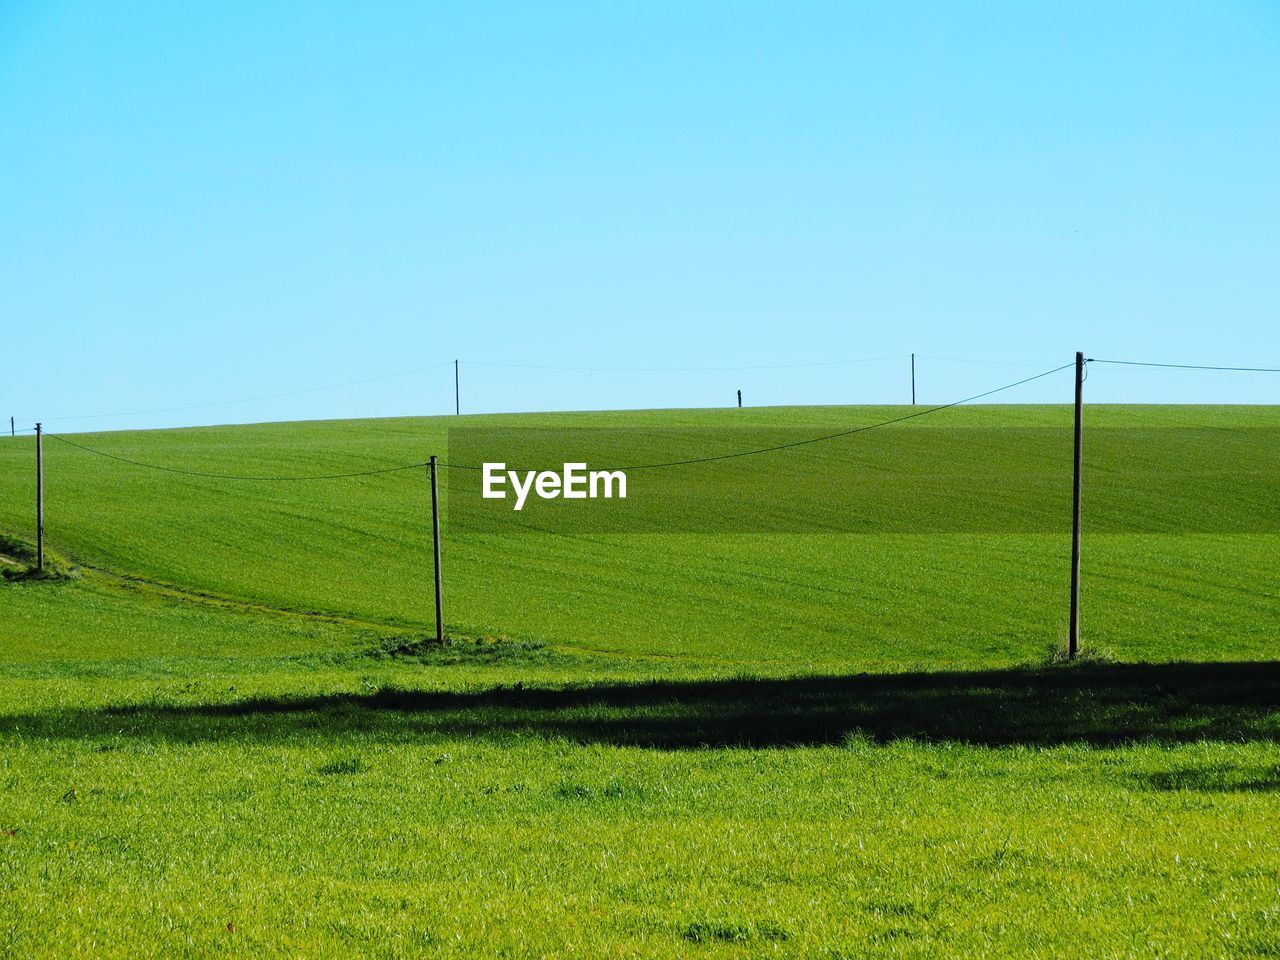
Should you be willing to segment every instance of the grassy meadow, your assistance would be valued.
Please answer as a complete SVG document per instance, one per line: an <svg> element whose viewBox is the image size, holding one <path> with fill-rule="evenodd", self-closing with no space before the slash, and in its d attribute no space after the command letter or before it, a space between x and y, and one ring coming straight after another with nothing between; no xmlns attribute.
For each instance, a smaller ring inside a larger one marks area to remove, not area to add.
<svg viewBox="0 0 1280 960"><path fill-rule="evenodd" d="M579 956L736 957L991 956L1255 957L1280 955L1280 536L1273 489L1279 407L1095 407L1087 409L1083 662L1056 662L1066 628L1069 540L1062 532L536 532L513 536L444 528L447 648L433 647L429 498L425 470L329 481L239 482L150 471L46 439L46 530L58 577L24 578L33 514L33 440L0 438L0 711L0 954L8 956ZM742 425L837 430L902 414L898 407L659 411L321 422L76 435L72 439L120 457L209 473L311 475L447 458L450 426L607 427L659 431ZM1069 407L974 405L879 430L927 448L931 430L982 436L976 460L1001 458L1000 429L1068 429ZM807 448L800 461L826 478L859 452L859 435ZM1029 490L1059 489L1028 460ZM1148 487L1125 480L1146 470L1176 479Z"/></svg>

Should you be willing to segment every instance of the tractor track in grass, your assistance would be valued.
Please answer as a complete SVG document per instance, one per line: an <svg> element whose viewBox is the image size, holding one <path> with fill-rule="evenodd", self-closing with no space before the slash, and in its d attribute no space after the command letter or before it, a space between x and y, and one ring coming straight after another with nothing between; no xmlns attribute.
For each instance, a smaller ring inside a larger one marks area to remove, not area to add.
<svg viewBox="0 0 1280 960"><path fill-rule="evenodd" d="M430 631L430 626L406 623L384 622L357 618L324 611L310 611L272 605L184 587L135 574L125 574L102 567L77 561L76 565L103 583L122 591L133 592L178 602L190 603L237 612L332 624L389 635ZM723 665L733 665L738 661L653 653L640 655L584 645L560 643L545 643L546 649L572 655L666 662L717 663ZM505 633L487 632L481 634L458 636L462 640L477 640L483 637L540 641L536 638L519 637L509 638Z"/></svg>
<svg viewBox="0 0 1280 960"><path fill-rule="evenodd" d="M322 623L362 630L385 637L430 631L429 625L371 620L327 611L297 609L196 589L133 573L125 573L69 555L63 562L80 573L79 580L92 590L140 595L144 598L196 605L216 610L312 623ZM578 644L561 643L545 643L546 649L570 655L664 662L685 662L708 663L707 659L687 657L674 654L655 654L639 655ZM505 633L488 632L460 635L457 639L470 641L485 638L509 639ZM0 554L0 560L17 565L21 564ZM517 637L516 639L544 643L537 638ZM731 665L737 661L721 660L721 665Z"/></svg>

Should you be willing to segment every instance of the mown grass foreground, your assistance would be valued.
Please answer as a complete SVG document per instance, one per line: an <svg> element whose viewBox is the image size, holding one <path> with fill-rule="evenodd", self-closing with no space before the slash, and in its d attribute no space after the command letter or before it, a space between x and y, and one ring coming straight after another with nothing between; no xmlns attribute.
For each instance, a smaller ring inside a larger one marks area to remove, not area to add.
<svg viewBox="0 0 1280 960"><path fill-rule="evenodd" d="M1065 622L1066 540L1055 534L590 534L511 538L445 533L450 647L433 647L423 478L273 486L163 476L49 444L47 525L60 577L0 580L0 951L13 956L1162 956L1275 956L1280 949L1280 668L1275 663L1280 545L1274 532L1114 533L1086 535L1085 643L1108 654L1072 666L1048 661ZM421 458L443 445L444 420L398 420L102 435L84 441L140 460L245 473L326 469ZM1276 428L1273 408L1115 408L1089 411L1091 426ZM29 541L31 441L0 441L0 533ZM520 423L677 426L721 421L739 410L512 418ZM948 410L948 428L1056 425L1070 412L1056 407ZM884 410L741 411L788 426L878 419ZM8 542L11 573L26 563L20 543ZM1232 469L1219 469L1222 499L1231 497Z"/></svg>

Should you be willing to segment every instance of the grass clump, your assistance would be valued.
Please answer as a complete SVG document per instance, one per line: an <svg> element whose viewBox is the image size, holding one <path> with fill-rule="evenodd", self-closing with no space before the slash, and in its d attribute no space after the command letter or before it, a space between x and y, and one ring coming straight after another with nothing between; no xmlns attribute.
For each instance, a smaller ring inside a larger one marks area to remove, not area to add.
<svg viewBox="0 0 1280 960"><path fill-rule="evenodd" d="M779 925L767 922L749 922L741 923L711 920L704 920L690 923L681 930L681 937L690 943L701 944L721 943L726 944L747 944L755 941L782 942L789 938L789 932Z"/></svg>
<svg viewBox="0 0 1280 960"><path fill-rule="evenodd" d="M1114 653L1106 647L1083 646L1078 649L1075 656L1071 657L1065 642L1048 644L1042 663L1046 667L1063 667L1112 664L1119 662Z"/></svg>
<svg viewBox="0 0 1280 960"><path fill-rule="evenodd" d="M38 569L36 546L30 542L14 537L0 534L0 578L12 582L48 581L71 579L76 570L66 560L45 549L44 570Z"/></svg>
<svg viewBox="0 0 1280 960"><path fill-rule="evenodd" d="M468 640L446 637L444 643L438 642L434 635L409 634L383 638L367 655L376 659L410 660L433 665L491 665L535 662L546 659L549 653L543 644L532 641L519 641L498 637L480 637Z"/></svg>
<svg viewBox="0 0 1280 960"><path fill-rule="evenodd" d="M322 776L338 776L359 774L369 771L369 766L361 756L348 756L334 759L316 768L316 773Z"/></svg>

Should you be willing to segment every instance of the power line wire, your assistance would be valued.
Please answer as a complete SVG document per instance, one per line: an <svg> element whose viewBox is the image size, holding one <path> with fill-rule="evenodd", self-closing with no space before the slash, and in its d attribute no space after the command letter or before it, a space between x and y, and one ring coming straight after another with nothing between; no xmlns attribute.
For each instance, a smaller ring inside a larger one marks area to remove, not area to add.
<svg viewBox="0 0 1280 960"><path fill-rule="evenodd" d="M1043 367L1045 363L1035 362L1020 362L973 358L961 358L931 355L916 353L917 359L923 359L946 362L996 366L1013 367Z"/></svg>
<svg viewBox="0 0 1280 960"><path fill-rule="evenodd" d="M465 360L460 362L468 366L574 372L641 373L728 372L810 368L861 364L907 359L910 354L825 361L731 366L635 367L544 365ZM285 398L417 374L449 366L454 361L439 361L425 366L348 381L249 397L142 410L45 417L44 422L103 419L188 411ZM1215 371L1280 373L1280 368L1166 363L1104 359L1099 359L1094 362L1128 366ZM984 358L960 358L916 353L917 358L938 361L1003 366L1036 366L1032 363L993 360Z"/></svg>
<svg viewBox="0 0 1280 960"><path fill-rule="evenodd" d="M354 380L253 397L171 407L113 413L104 413L80 415L68 415L45 418L45 422L72 420L99 419L177 412L284 398L411 375L451 365L454 361L443 361L422 367Z"/></svg>
<svg viewBox="0 0 1280 960"><path fill-rule="evenodd" d="M542 365L462 360L458 362L466 366L575 372L642 373L722 372L838 366L906 359L910 354L829 361L737 366L669 367L603 367ZM42 422L58 422L72 420L95 420L189 411L291 397L411 375L449 366L455 361L439 361L425 366L343 382L250 397L168 407L116 412L44 417ZM23 417L25 421L35 417Z"/></svg>
<svg viewBox="0 0 1280 960"><path fill-rule="evenodd" d="M1280 373L1280 368L1233 366L1223 366L1163 363L1104 359L1096 359L1091 362L1119 365L1161 368L1219 371Z"/></svg>
<svg viewBox="0 0 1280 960"><path fill-rule="evenodd" d="M1073 361L1068 363L1017 381L962 399L913 412L902 416L834 433L792 442L744 451L682 460L643 464L603 469L629 471L689 465L748 457L837 439L921 417L989 396L1048 376L1074 366ZM454 469L471 470L481 470L480 466L442 462L442 466Z"/></svg>
<svg viewBox="0 0 1280 960"><path fill-rule="evenodd" d="M1073 366L1069 363L962 399L912 412L899 417L816 437L749 450L711 456L610 468L620 470L640 470L689 465L749 457L837 439L914 419L987 397L1051 375ZM143 462L102 451L55 434L45 433L47 437L91 453L138 467L193 477L242 481L305 481L352 478L401 472L426 466L425 461L392 467L332 474L297 476L248 476L188 470ZM1280 368L1179 364L1090 358L1085 362L1173 369L1189 369L1219 371L1280 373ZM441 461L440 465L449 469L480 470L480 466ZM639 371L645 368L548 368L543 369L569 369L618 372L625 369ZM901 358L887 357L853 361L830 361L831 365ZM419 371L406 371L350 383L360 383ZM829 365L824 363L798 365L776 365L780 367ZM446 366L447 362L418 369L425 370ZM764 368L690 368L686 369L760 369ZM312 391L306 390L272 396L283 396ZM498 364L478 364L492 366L521 366ZM24 428L22 432L31 432L32 428Z"/></svg>
<svg viewBox="0 0 1280 960"><path fill-rule="evenodd" d="M427 465L426 461L392 467L322 475L286 476L257 476L237 475L188 470L134 460L88 446L55 434L45 433L44 436L87 452L113 460L139 467L179 475L206 478L242 481L306 481L340 479L388 474L421 468Z"/></svg>
<svg viewBox="0 0 1280 960"><path fill-rule="evenodd" d="M989 396L1059 372L1073 365L1069 363L1049 370L963 399L913 412L903 416L813 438L744 451L682 460L609 468L621 470L639 470L688 465L748 457L836 439L921 417ZM260 481L277 482L330 480L390 474L425 467L426 461L390 467L330 474L295 476L271 475L236 475L184 469L135 460L85 445L56 434L44 433L46 437L89 453L134 466L177 475L201 478L256 482ZM480 470L479 466L441 462L441 466L453 469Z"/></svg>
<svg viewBox="0 0 1280 960"><path fill-rule="evenodd" d="M607 367L544 365L462 360L463 364L468 366L577 372L646 373L724 372L835 366L907 359L909 354L827 361L735 366L665 367Z"/></svg>

